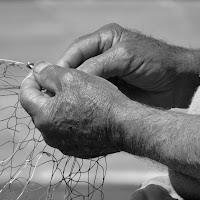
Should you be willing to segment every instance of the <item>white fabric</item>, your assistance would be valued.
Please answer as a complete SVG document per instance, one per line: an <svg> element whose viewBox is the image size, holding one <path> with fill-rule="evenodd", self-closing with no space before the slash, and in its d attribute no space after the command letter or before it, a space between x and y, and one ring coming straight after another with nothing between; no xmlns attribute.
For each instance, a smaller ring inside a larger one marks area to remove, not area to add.
<svg viewBox="0 0 200 200"><path fill-rule="evenodd" d="M193 114L198 115L200 114L200 86L199 86L196 91L193 97L187 113L189 114Z"/></svg>
<svg viewBox="0 0 200 200"><path fill-rule="evenodd" d="M179 200L183 200L175 191L172 186L169 179L169 176L158 176L145 181L142 185L138 190L142 189L151 184L158 185L164 188L168 191L172 198L178 199ZM188 109L180 109L176 108L174 109L170 109L173 111L180 112L197 115L200 115L200 86L199 86L196 91L193 97L190 105Z"/></svg>
<svg viewBox="0 0 200 200"><path fill-rule="evenodd" d="M139 190L142 189L151 184L158 185L166 189L171 197L179 200L183 200L175 191L172 186L169 179L169 176L165 175L167 176L161 176L155 177L145 181L139 189Z"/></svg>

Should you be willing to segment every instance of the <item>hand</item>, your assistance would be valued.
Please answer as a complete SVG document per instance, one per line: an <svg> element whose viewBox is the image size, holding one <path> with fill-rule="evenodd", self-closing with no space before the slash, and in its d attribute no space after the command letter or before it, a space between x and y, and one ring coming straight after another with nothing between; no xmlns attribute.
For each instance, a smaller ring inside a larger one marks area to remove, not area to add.
<svg viewBox="0 0 200 200"><path fill-rule="evenodd" d="M59 66L65 67L76 68L89 74L100 76L107 79L113 83L126 95L131 99L153 106L167 108L178 107L187 108L194 92L199 83L198 75L188 73L188 69L192 64L191 58L193 58L192 51L178 47L173 46L147 36L123 28L116 24L110 24L103 27L93 33L80 38L70 45L58 63ZM177 73L186 66L187 73Z"/></svg>
<svg viewBox="0 0 200 200"><path fill-rule="evenodd" d="M80 71L73 69L66 69L56 66L41 62L41 63L35 65L33 70L23 82L21 87L20 100L22 105L31 116L35 125L41 132L47 144L60 150L65 154L83 158L88 158L100 156L120 151L120 142L118 133L112 130L114 126L114 107L127 100L128 98L124 95L112 84L106 80L99 77L92 76ZM41 88L48 89L47 93L42 92Z"/></svg>

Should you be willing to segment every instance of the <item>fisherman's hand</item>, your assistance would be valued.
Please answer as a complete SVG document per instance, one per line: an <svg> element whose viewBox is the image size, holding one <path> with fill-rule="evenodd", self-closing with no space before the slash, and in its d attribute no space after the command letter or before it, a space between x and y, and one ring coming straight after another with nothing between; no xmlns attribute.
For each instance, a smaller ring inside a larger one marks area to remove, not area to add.
<svg viewBox="0 0 200 200"><path fill-rule="evenodd" d="M112 83L100 77L89 75L75 69L63 68L42 62L35 65L33 70L23 82L21 87L20 100L22 105L32 118L35 125L41 132L47 144L60 150L65 154L83 158L88 158L100 156L119 151L121 150L120 143L120 137L117 131L113 131L115 126L115 116L116 108L125 103L128 99L125 95L118 90ZM48 92L42 92L42 88L48 89Z"/></svg>
<svg viewBox="0 0 200 200"><path fill-rule="evenodd" d="M193 74L188 72L195 64L193 52L194 54L195 52L191 50L166 44L167 43L146 36L138 32L126 29L116 24L110 24L101 28L93 33L80 38L70 45L58 63L59 66L70 68L76 68L87 73L102 77L107 79L113 83L126 95L131 99L153 106L166 108L179 107L187 108L190 102L192 96L199 83L198 74ZM188 73L183 72L184 70Z"/></svg>

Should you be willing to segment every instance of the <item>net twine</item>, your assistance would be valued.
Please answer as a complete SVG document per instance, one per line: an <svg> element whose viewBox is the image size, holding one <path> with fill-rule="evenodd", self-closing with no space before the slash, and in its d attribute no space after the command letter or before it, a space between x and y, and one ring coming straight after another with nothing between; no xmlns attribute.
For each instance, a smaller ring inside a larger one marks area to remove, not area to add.
<svg viewBox="0 0 200 200"><path fill-rule="evenodd" d="M0 199L7 200L22 200L38 199L42 200L65 199L85 199L104 199L103 188L106 172L106 157L101 157L94 159L86 160L80 159L62 154L60 151L49 146L45 143L40 133L35 127L30 117L21 106L19 100L19 93L21 83L29 71L29 70L24 63L1 59L0 60L0 181Z"/></svg>

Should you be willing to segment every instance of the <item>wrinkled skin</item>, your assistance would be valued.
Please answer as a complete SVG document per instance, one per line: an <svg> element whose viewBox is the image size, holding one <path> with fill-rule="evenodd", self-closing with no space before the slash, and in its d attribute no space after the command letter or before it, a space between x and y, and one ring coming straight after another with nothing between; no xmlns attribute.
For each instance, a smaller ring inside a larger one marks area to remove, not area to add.
<svg viewBox="0 0 200 200"><path fill-rule="evenodd" d="M172 108L188 108L195 90L198 86L200 84L198 74L193 73L189 73L192 61L189 60L192 57L189 50L183 48L175 47L159 41L126 29L116 24L110 24L101 28L95 32L80 38L70 45L64 54L58 62L58 65L67 68L75 68L86 73L102 77L107 79L114 84L128 97L133 100L153 106L169 109ZM155 199L172 199L166 191L162 191L162 188L157 187L155 188L149 187L135 193L132 199L136 200ZM174 171L175 176L170 178L176 180L176 185L179 185L182 180ZM183 190L187 193L188 190ZM189 58L186 56L190 54Z"/></svg>
<svg viewBox="0 0 200 200"><path fill-rule="evenodd" d="M58 65L67 68L76 68L87 73L102 77L107 79L113 83L127 96L131 99L153 106L165 108L179 107L180 108L187 108L194 92L199 83L198 75L187 73L177 73L178 67L182 68L180 61L178 60L180 55L186 53L188 50L181 48L172 46L141 34L124 28L116 24L110 24L101 28L95 32L82 37L77 40L68 47L62 58L58 61Z"/></svg>
<svg viewBox="0 0 200 200"><path fill-rule="evenodd" d="M184 54L187 50L174 47L137 33L127 30L116 24L112 24L103 27L97 31L89 35L84 36L73 43L66 51L63 57L59 60L58 65L63 67L63 69L56 66L51 66L47 67L41 72L37 72L37 65L34 69L34 74L30 75L22 84L20 99L23 106L32 117L37 128L41 131L46 142L50 145L59 149L65 154L83 158L89 158L104 155L122 150L121 143L122 141L118 132L112 131L116 129L114 108L120 108L121 104L126 104L128 98L150 105L165 108L177 107L182 108L187 108L194 92L199 83L198 75L183 72L178 74L178 67L182 63L178 60L179 54ZM50 93L45 94L40 91L41 87L48 89ZM98 76L105 78L116 85L119 89L104 79L97 77ZM96 76L88 75L79 71L82 71ZM66 69L68 68L75 68L79 70ZM164 191L160 193L166 195ZM168 195L165 199L170 199ZM154 199L153 195L150 199Z"/></svg>
<svg viewBox="0 0 200 200"><path fill-rule="evenodd" d="M43 63L42 68L47 67L47 69L36 71L41 67L35 66L34 73L23 82L21 89L21 101L22 105L32 117L37 128L41 131L46 142L50 145L59 149L65 154L80 157L94 157L118 151L120 150L120 135L111 129L116 126L113 106L119 110L122 104L126 104L127 98L151 105L166 108L187 106L196 85L196 77L187 75L184 79L182 75L176 76L175 68L171 67L175 62L176 52L171 50L169 45L164 43L160 44L158 41L125 29L120 26L115 24L111 24L103 27L92 34L83 37L74 42L66 51L64 55L58 63L62 67L54 66L49 66ZM41 92L41 88L45 88L51 93L56 94L53 97L45 95Z"/></svg>
<svg viewBox="0 0 200 200"><path fill-rule="evenodd" d="M65 154L83 158L89 158L120 151L120 142L117 133L110 131L114 125L113 116L113 106L126 98L114 85L104 79L86 74L86 73L71 69L65 69L58 66L47 66L48 64L43 63L34 67L34 73L29 75L29 77L25 79L21 87L20 101L22 105L31 116L35 125L41 132L46 143L53 147L57 148ZM46 88L49 93L42 93L40 88ZM42 65L42 71L38 71Z"/></svg>

